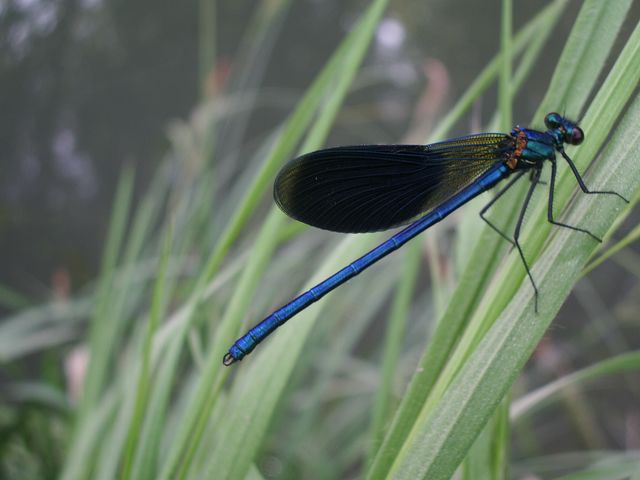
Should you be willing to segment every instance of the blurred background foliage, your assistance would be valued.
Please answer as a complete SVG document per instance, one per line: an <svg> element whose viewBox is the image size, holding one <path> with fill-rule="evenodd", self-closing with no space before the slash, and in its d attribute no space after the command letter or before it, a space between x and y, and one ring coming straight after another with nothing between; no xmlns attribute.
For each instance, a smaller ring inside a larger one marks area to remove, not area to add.
<svg viewBox="0 0 640 480"><path fill-rule="evenodd" d="M141 189L167 150L166 128L172 119L186 118L200 99L198 5L183 5L172 2L63 0L49 1L9 1L0 6L2 106L0 137L3 147L0 187L2 207L0 246L6 254L1 282L28 296L42 299L58 269L70 271L74 289L94 279L116 181L123 164L135 164ZM361 73L362 87L350 98L339 122L350 127L334 129L330 143L398 141L410 122L414 104L424 85L423 65L437 61L446 76L446 102L456 99L497 50L499 39L494 24L500 15L499 4L450 1L393 3ZM258 34L258 20L251 19L261 2L242 0L217 4L215 35L215 58L204 89L257 94L249 119L228 115L230 137L216 146L225 154L234 154L242 165L274 123L282 121L362 10L363 2L315 1L292 2L286 12L277 14L268 34L268 56L258 59L257 77L240 79L232 67L250 56L252 35ZM549 58L542 59L515 106L519 122L527 122L543 93L559 52L551 50ZM516 9L516 25L536 12L538 6L523 4ZM562 43L562 31L556 31L553 41ZM566 30L572 22L568 16L561 20ZM237 122L249 124L235 134ZM468 121L457 133L469 131Z"/></svg>
<svg viewBox="0 0 640 480"><path fill-rule="evenodd" d="M202 442L194 446L179 440L189 429L188 406L196 404L213 338L225 315L271 204L269 189L261 191L253 213L216 261L211 260L238 205L246 199L256 173L304 94L370 4L359 0L177 2L74 0L9 0L0 4L0 248L2 263L0 277L0 478L211 478L217 464L206 456L224 443L224 433L216 429L231 409L222 385L229 373L217 374L209 389L221 394L193 425L203 425ZM247 476L271 478L359 478L369 461L373 398L378 388L386 319L402 300L391 295L404 263L416 257L415 286L407 285L407 337L392 385L391 411L397 407L428 336L435 313L443 310L469 252L452 246L459 215L421 240L415 252L378 265L371 275L333 295L307 349L257 442L255 463ZM390 2L374 32L368 51L324 144L422 142L500 49L500 3L463 0L430 0L421 2ZM622 478L638 461L640 418L637 368L624 364L586 391L580 386L559 387L561 401L514 423L507 451L510 478L553 478L566 473L606 466L603 478ZM578 283L514 388L514 399L568 377L574 371L638 349L637 321L640 317L640 255L632 240ZM245 300L244 323L250 325L298 291L316 267L331 255L342 236L287 223L276 232L277 258L256 280L259 292ZM546 92L563 47L584 2L570 1L565 6L543 49L513 101L513 122L528 126ZM451 128L449 137L482 130L494 117L498 89L493 84ZM604 71L610 68L640 18L640 5L634 2L621 25ZM513 12L514 34L541 10L538 2L517 2ZM617 227L616 238L637 239L637 210ZM469 458L462 474L474 479L474 458ZM233 375L249 375L244 362ZM541 117L530 126L542 127Z"/></svg>

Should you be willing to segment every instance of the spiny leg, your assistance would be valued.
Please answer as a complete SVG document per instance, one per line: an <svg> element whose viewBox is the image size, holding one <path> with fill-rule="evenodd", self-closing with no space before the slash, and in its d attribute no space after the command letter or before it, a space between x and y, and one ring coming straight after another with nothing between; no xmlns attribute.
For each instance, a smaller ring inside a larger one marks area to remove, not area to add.
<svg viewBox="0 0 640 480"><path fill-rule="evenodd" d="M614 195L618 197L627 203L629 203L629 200L617 192L613 191L593 191L588 189L583 180L577 169L577 168L573 162L563 149L559 149L561 154L567 162L575 177L582 191L586 194L605 194Z"/></svg>
<svg viewBox="0 0 640 480"><path fill-rule="evenodd" d="M551 224L567 228L572 230L581 232L587 234L597 241L601 243L602 239L598 237L588 230L563 223L554 220L553 215L553 207L554 195L555 183L557 168L557 164L555 159L551 159L551 175L549 191L548 209L547 214L548 220ZM591 193L607 193L605 192L588 192Z"/></svg>
<svg viewBox="0 0 640 480"><path fill-rule="evenodd" d="M514 244L518 251L534 290L534 306L536 315L538 311L538 290L519 242L520 231L524 218L525 213L539 179L541 172L541 167L536 167L534 176L528 190L516 224L514 235Z"/></svg>
<svg viewBox="0 0 640 480"><path fill-rule="evenodd" d="M506 186L499 190L495 196L483 207L479 214L482 219L495 231L506 240L513 246L515 245L512 239L499 229L490 221L484 216L484 215L493 204L509 189L514 185L516 181L520 179L525 172L524 170L517 173L515 177L508 182Z"/></svg>

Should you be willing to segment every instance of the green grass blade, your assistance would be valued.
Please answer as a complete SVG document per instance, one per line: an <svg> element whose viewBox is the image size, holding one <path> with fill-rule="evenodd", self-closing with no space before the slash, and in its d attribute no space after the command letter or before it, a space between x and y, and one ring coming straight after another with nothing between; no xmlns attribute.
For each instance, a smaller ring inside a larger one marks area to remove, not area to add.
<svg viewBox="0 0 640 480"><path fill-rule="evenodd" d="M600 71L609 54L632 2L628 0L623 0L615 2L603 2L596 0L590 0L583 3L571 34L565 45L549 87L536 116L540 116L552 111L565 112L570 115L578 115L586 102L598 78L594 71Z"/></svg>
<svg viewBox="0 0 640 480"><path fill-rule="evenodd" d="M127 168L122 176L117 190L101 268L101 283L98 289L96 304L96 310L91 321L90 348L92 355L87 375L87 379L83 394L81 412L87 412L93 409L106 379L106 371L109 358L111 345L104 342L105 329L110 328L106 315L111 297L112 283L117 260L124 238L127 218L130 207L134 176L133 170Z"/></svg>
<svg viewBox="0 0 640 480"><path fill-rule="evenodd" d="M320 376L309 389L305 389L305 394L309 399L302 410L302 414L292 419L295 423L293 433L288 435L289 439L286 450L290 458L282 458L283 463L287 462L283 474L283 478L293 478L300 476L300 472L295 473L295 455L299 455L301 449L306 450L305 445L317 442L317 424L324 424L325 410L324 398L331 390L336 377L350 364L352 351L365 334L378 312L385 308L390 293L397 285L397 276L387 268L382 276L370 284L354 284L349 287L356 289L353 295L345 295L346 301L337 301L342 297L335 298L325 306L326 310L322 323L315 327L312 335L314 344L319 346L317 354L309 348L300 359L295 371L305 374L319 356L322 362ZM318 463L309 466L309 471L321 473L326 456L318 455ZM340 467L336 463L330 467L335 471L334 477L340 473ZM354 315L344 318L344 311L353 311ZM285 422L286 429L290 431L290 422ZM330 440L322 443L330 445L335 444ZM362 303L361 298L368 298L367 303ZM325 335L318 335L320 328Z"/></svg>
<svg viewBox="0 0 640 480"><path fill-rule="evenodd" d="M480 73L476 79L462 95L453 107L432 133L430 141L438 141L444 139L455 124L471 107L481 94L491 86L499 73L502 62L501 54L497 54ZM549 33L549 26L554 25L567 4L567 0L557 0L551 3L523 27L513 40L512 54L517 55L529 47L531 42L535 42L535 38L545 38Z"/></svg>
<svg viewBox="0 0 640 480"><path fill-rule="evenodd" d="M418 413L461 332L462 327L480 296L482 282L496 266L503 242L485 227L477 242L472 261L467 262L468 267L464 271L458 281L458 286L443 317L439 320L435 331L417 369L417 373L410 384L390 429L371 469L368 474L369 478L378 479L385 478L394 458L401 447ZM516 54L519 46L524 46L530 39L529 35L545 32L539 30L541 26L550 23L559 16L567 2L561 1L551 4L527 25L514 40ZM461 115L471 106L473 100L465 93L459 102L434 134L435 140L446 134L446 127L454 124L453 113ZM499 56L483 72L481 76L485 89L498 74ZM480 94L482 89L477 80L472 86L469 93Z"/></svg>
<svg viewBox="0 0 640 480"><path fill-rule="evenodd" d="M249 361L242 365L242 376L237 379L230 394L229 404L235 406L228 413L220 427L220 444L212 456L209 473L222 472L226 478L240 478L252 460L260 445L274 410L291 374L304 350L304 343L321 311L325 301L321 300L298 315L293 323L282 330L253 354ZM365 238L352 236L345 239L305 287L309 287L331 274L343 264L346 258L351 258L365 251L375 239L376 235ZM245 418L251 418L253 422L246 422Z"/></svg>
<svg viewBox="0 0 640 480"><path fill-rule="evenodd" d="M512 278L502 281L502 286L495 286L492 295L485 297L484 308L489 309L485 316L483 311L475 317L484 319L496 318L504 307L513 296L516 288L522 282L523 274L522 268L517 259L510 258L509 271L513 269ZM455 357L451 362L451 366L441 374L442 379L436 393L432 393L427 412L442 394L464 360L491 323L485 320L478 323L472 322L473 327L466 333ZM402 431L406 432L406 427L411 425L416 413L415 406L424 403L419 399L424 397L432 385L433 377L429 375L429 367L439 371L438 362L433 365L433 353L425 358L431 362L421 362L421 372L418 379L411 385L405 401L408 406L406 414L401 408L399 413ZM450 306L454 309L447 313L453 312L468 301L469 292L477 291L477 287L466 285L465 276L470 273L469 282L478 285L483 275L477 270L478 266L486 263L495 242L495 238L490 238L485 242L484 236L479 243L482 247L469 263L470 267L464 273L457 291L464 295L458 299L455 294ZM630 75L629 84L635 80L632 65L634 56L633 37L628 43L627 51L622 53L609 77L616 78L622 75ZM610 107L613 112L620 111L620 98L630 94L628 89L620 92L616 100L612 99ZM540 220L528 220L533 224L542 226L537 229L547 231L541 204L539 215L532 218ZM600 64L595 63L591 64L590 76L595 81L604 62L604 58ZM597 98L607 98L611 95L610 88L606 82ZM466 314L440 323L452 326L460 323ZM437 331L430 347L443 350ZM400 434L392 431L394 448L399 448ZM574 42L569 41L566 48L574 48ZM576 92L586 96L586 90L582 89ZM523 243L530 246L531 240L524 239ZM613 31L609 33L614 37L617 32Z"/></svg>
<svg viewBox="0 0 640 480"><path fill-rule="evenodd" d="M167 269L171 251L172 231L169 227L165 240L160 259L160 263L154 288L147 330L144 340L142 351L142 366L137 383L133 416L129 429L124 454L121 478L126 479L130 478L136 449L139 439L144 417L144 412L148 404L151 376L151 350L153 337L164 311L167 279Z"/></svg>
<svg viewBox="0 0 640 480"><path fill-rule="evenodd" d="M556 480L626 480L630 478L630 475L636 474L640 469L640 460L631 456L627 457L615 458L603 461L601 463L585 469L579 472L559 477Z"/></svg>
<svg viewBox="0 0 640 480"><path fill-rule="evenodd" d="M603 377L626 372L632 372L640 370L640 352L635 351L622 354L603 360L583 369L560 378L526 394L512 403L510 414L512 421L518 421L526 415L531 415L544 408L558 398L564 389L576 386L581 386Z"/></svg>
<svg viewBox="0 0 640 480"><path fill-rule="evenodd" d="M394 399L394 389L397 372L397 367L402 350L407 318L408 316L421 262L421 249L422 245L418 242L414 242L406 247L404 266L387 324L380 378L373 409L370 439L368 464L372 463L378 449L382 443L387 424L391 418Z"/></svg>
<svg viewBox="0 0 640 480"><path fill-rule="evenodd" d="M506 460L508 456L509 435L508 422L508 400L503 399L494 413L492 420L486 424L483 435L478 436L480 441L474 444L467 456L475 457L475 469L473 464L467 469L472 478L491 478L497 480L506 478ZM512 126L512 67L511 63L512 33L512 12L513 6L511 0L502 0L501 37L502 67L498 87L499 91L498 106L501 131L509 131Z"/></svg>
<svg viewBox="0 0 640 480"><path fill-rule="evenodd" d="M295 147L305 130L309 126L318 107L326 94L337 68L342 62L346 53L353 47L353 43L357 38L358 30L354 29L337 50L311 86L288 120L279 139L265 160L261 168L256 174L240 204L234 212L229 222L208 259L199 279L200 288L196 288L196 295L200 295L200 290L215 274L226 254L231 247L272 181L274 175L281 164L291 156Z"/></svg>
<svg viewBox="0 0 640 480"><path fill-rule="evenodd" d="M629 99L640 78L640 23L635 29L590 106L582 124L583 129L590 133L582 146L574 152L569 152L578 168L582 170L594 157L603 144L612 127ZM541 202L532 208L528 215L528 222L523 236L526 237L527 253L531 263L539 253L551 230L551 225L546 221L547 211L546 202ZM575 190L575 179L569 169L563 168L559 173L554 194L554 205L557 217ZM489 310L488 318L495 318L513 295L520 282L514 278L494 296L492 305L488 306ZM524 279L524 272L511 262L508 268L518 270ZM592 70L591 75L597 77L598 71ZM591 183L587 177L587 184Z"/></svg>
<svg viewBox="0 0 640 480"><path fill-rule="evenodd" d="M136 449L136 457L134 461L132 478L139 479L153 480L157 478L157 466L162 454L161 448L162 433L166 433L165 428L168 418L172 391L179 365L180 354L183 352L184 338L179 335L165 350L162 357L158 362L158 371L152 386L152 391L142 432L142 436L146 441Z"/></svg>
<svg viewBox="0 0 640 480"><path fill-rule="evenodd" d="M604 479L608 480L619 479L630 480L629 474L635 471L639 458L637 451L631 450L626 452L601 450L592 450L588 451L580 450L581 451L553 454L524 460L518 463L517 468L518 478L528 475L532 475L538 478L551 478L556 479L565 478L566 473L572 471L578 475L587 474L584 478L593 479ZM610 476L602 476L607 470L608 466ZM592 477L588 476L590 472L598 476Z"/></svg>
<svg viewBox="0 0 640 480"><path fill-rule="evenodd" d="M567 231L559 231L553 238L545 254L534 266L533 272L541 287L541 294L545 299L538 316L533 313L531 291L525 284L478 345L433 410L422 411L390 474L398 478L448 478L452 475L474 439L505 393L541 337L579 276L583 264L596 247L590 240ZM640 114L640 97L634 101L602 156L608 160L597 165L599 184L605 184L617 178L617 187L624 193L637 193L640 183L640 168L628 168L638 161L640 153L640 135L636 127ZM569 218L573 224L584 224L586 218L597 224L595 231L607 231L621 209L616 201L601 201L593 209L591 199L583 197L579 199Z"/></svg>
<svg viewBox="0 0 640 480"><path fill-rule="evenodd" d="M273 209L256 241L247 267L244 271L221 323L219 334L209 352L202 378L194 399L194 404L189 410L193 412L192 420L185 425L181 439L176 445L164 470L164 478L171 478L177 473L178 478L184 478L189 469L200 439L206 425L206 421L219 393L216 387L226 375L220 376L221 357L238 328L241 319L248 306L246 301L255 289L262 272L266 267L277 241L284 217L277 209ZM327 76L335 75L334 89L326 98L325 108L316 123L316 127L304 147L310 149L319 147L332 122L362 59L374 30L384 9L386 1L377 1L370 7L359 27L354 30L355 34L344 43L350 47L340 51L340 61L330 63L330 68L322 73ZM246 454L235 462L233 468L245 474L251 463L254 452L250 449L242 449ZM227 465L228 457L214 457L213 463L218 462ZM217 266L217 259L207 266L206 271ZM281 145L286 145L292 140L282 138ZM276 146L275 151L284 152L283 147ZM238 431L238 428L230 428L230 432ZM217 472L226 470L213 467ZM258 433L253 438L260 438Z"/></svg>
<svg viewBox="0 0 640 480"><path fill-rule="evenodd" d="M246 131L254 111L255 105L259 98L259 87L264 78L267 68L273 61L273 52L292 0L261 0L255 9L240 43L241 45L234 61L234 67L230 77L227 81L226 95L241 95L244 101L250 103L250 108L221 125L219 136L225 140L219 144L218 155L229 156L237 162L237 152L241 151Z"/></svg>
<svg viewBox="0 0 640 480"><path fill-rule="evenodd" d="M91 412L91 416L83 418L82 428L77 430L74 440L72 454L67 456L60 478L64 480L73 480L90 478L100 449L100 442L103 441L102 433L109 428L109 424L112 420L116 413L117 405L117 397L110 391Z"/></svg>
<svg viewBox="0 0 640 480"><path fill-rule="evenodd" d="M487 479L496 480L507 478L508 452L509 428L508 409L509 399L505 397L496 412L479 435L465 459L461 469L463 480Z"/></svg>
<svg viewBox="0 0 640 480"><path fill-rule="evenodd" d="M512 127L512 95L511 91L512 85L512 29L512 10L513 8L511 0L502 0L501 29L501 65L499 81L498 104L498 108L500 112L500 131L508 132Z"/></svg>
<svg viewBox="0 0 640 480"><path fill-rule="evenodd" d="M632 229L625 237L609 248L594 260L587 265L582 274L585 275L594 269L608 259L640 238L640 224Z"/></svg>

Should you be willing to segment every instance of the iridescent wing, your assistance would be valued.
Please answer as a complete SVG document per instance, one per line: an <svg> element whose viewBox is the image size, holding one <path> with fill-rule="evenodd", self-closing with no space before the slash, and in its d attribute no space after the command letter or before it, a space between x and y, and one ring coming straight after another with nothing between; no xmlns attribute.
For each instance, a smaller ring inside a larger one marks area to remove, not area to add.
<svg viewBox="0 0 640 480"><path fill-rule="evenodd" d="M297 220L319 228L340 232L357 233L383 230L407 223L419 215L433 209L471 183L496 163L504 161L514 149L512 136L503 134L479 134L427 145L368 145L330 148L309 153L293 160L283 167L276 179L274 187L274 200L286 214Z"/></svg>

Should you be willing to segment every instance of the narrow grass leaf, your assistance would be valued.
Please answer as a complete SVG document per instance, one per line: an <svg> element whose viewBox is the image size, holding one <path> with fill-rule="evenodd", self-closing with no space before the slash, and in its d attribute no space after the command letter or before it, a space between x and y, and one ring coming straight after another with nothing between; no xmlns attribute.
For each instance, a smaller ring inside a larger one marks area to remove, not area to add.
<svg viewBox="0 0 640 480"><path fill-rule="evenodd" d="M628 246L640 239L640 225L636 226L623 238L610 247L586 266L582 274L585 275L594 269L614 255Z"/></svg>
<svg viewBox="0 0 640 480"><path fill-rule="evenodd" d="M571 33L565 44L552 79L546 94L537 113L543 115L550 111L558 111L576 115L581 111L598 78L598 73L609 55L622 24L632 3L632 0L624 0L613 2L603 2L599 0L588 0L583 3Z"/></svg>
<svg viewBox="0 0 640 480"><path fill-rule="evenodd" d="M387 425L393 412L394 404L394 388L397 375L397 367L402 350L407 319L421 263L422 246L420 242L414 242L407 246L404 255L404 265L393 302L386 329L381 367L380 379L374 402L370 435L369 456L368 464L372 463L378 449L382 443Z"/></svg>
<svg viewBox="0 0 640 480"><path fill-rule="evenodd" d="M512 95L511 91L512 85L512 20L512 0L502 0L501 26L500 33L501 65L498 89L498 109L500 113L500 130L506 132L512 128Z"/></svg>
<svg viewBox="0 0 640 480"><path fill-rule="evenodd" d="M557 480L626 480L630 478L630 475L636 474L640 469L640 460L632 457L630 458L618 458L605 461L601 464L596 465L575 473L558 477Z"/></svg>
<svg viewBox="0 0 640 480"><path fill-rule="evenodd" d="M432 412L421 413L390 474L398 478L418 478L441 479L450 478L469 447L518 373L563 302L580 272L583 264L596 247L590 239L565 231L559 231L553 238L543 257L535 265L533 271L541 286L541 294L545 299L538 316L533 313L530 288L524 283L515 297L481 341ZM639 162L640 138L636 126L640 116L640 96L628 111L603 155L608 161L597 164L596 171L601 184L618 179L617 189L626 194L635 194L640 188L640 168L628 168ZM589 217L596 225L596 231L606 231L621 210L620 205L612 200L599 202L593 209L591 199L582 197L578 201L569 219L572 224L582 224Z"/></svg>
<svg viewBox="0 0 640 480"><path fill-rule="evenodd" d="M87 412L93 409L105 381L107 364L112 346L103 341L104 332L109 324L105 317L109 306L113 277L119 252L124 239L126 224L130 207L134 176L133 169L126 169L122 175L117 189L101 267L101 281L98 291L96 302L96 309L91 320L90 347L92 354L82 399L81 412Z"/></svg>
<svg viewBox="0 0 640 480"><path fill-rule="evenodd" d="M564 389L577 386L582 386L607 376L628 372L635 372L640 371L640 352L636 351L622 354L603 360L585 368L560 378L526 394L512 403L510 413L512 421L519 421L524 415L532 415L558 399Z"/></svg>
<svg viewBox="0 0 640 480"><path fill-rule="evenodd" d="M151 353L152 341L166 304L165 298L166 292L167 269L171 251L172 228L168 228L166 235L160 259L160 263L154 288L147 330L142 348L142 365L137 383L133 416L132 420L129 426L129 430L123 456L123 462L121 478L126 479L130 478L135 454L138 443L150 392L151 370Z"/></svg>
<svg viewBox="0 0 640 480"><path fill-rule="evenodd" d="M188 471L210 412L219 392L215 385L220 385L226 375L219 376L221 365L220 360L225 348L225 343L231 340L247 307L246 299L251 296L275 246L284 216L273 208L256 242L248 266L243 275L227 309L217 336L210 350L200 384L195 398L191 416L182 431L183 435L170 456L167 466L164 470L165 478L171 478L176 471L179 478L184 478ZM318 148L327 132L363 57L376 26L384 10L387 1L378 0L369 8L359 26L354 30L357 34L347 40L348 49L340 50L340 61L330 62L330 68L322 73L330 78L332 73L335 80L334 89L325 99L325 108L316 123L316 130L312 130L310 139L305 148ZM253 449L241 449L245 453L237 462L234 467L244 475L252 461ZM275 148L272 160L281 160L283 154L288 154L292 133ZM208 278L212 268L218 268L215 252L205 270L204 278ZM305 105L307 116L311 114L317 103ZM248 198L255 194L255 188L248 193ZM267 168L262 173L269 173L269 180L272 172ZM278 166L272 161L268 163L270 167ZM254 437L260 439L261 432ZM228 457L219 459L226 462ZM217 474L219 468L213 467ZM238 428L231 428L232 433Z"/></svg>
<svg viewBox="0 0 640 480"><path fill-rule="evenodd" d="M497 265L499 249L503 242L492 232L485 228L464 271L458 281L458 285L442 318L438 321L436 329L422 358L395 417L388 433L368 474L368 478L377 479L386 478L388 470L410 430L417 415L461 332L464 322L479 299L485 280ZM551 4L526 25L514 41L516 54L523 39L523 47L530 38L524 34L536 35L539 27L557 17L566 5L563 0ZM456 122L451 118L454 113L461 116L473 102L466 93L439 128L435 129L434 138L446 135L446 128ZM487 74L488 66L483 73L483 89L475 83L469 91L478 96L496 78L499 57L490 63L495 66Z"/></svg>

